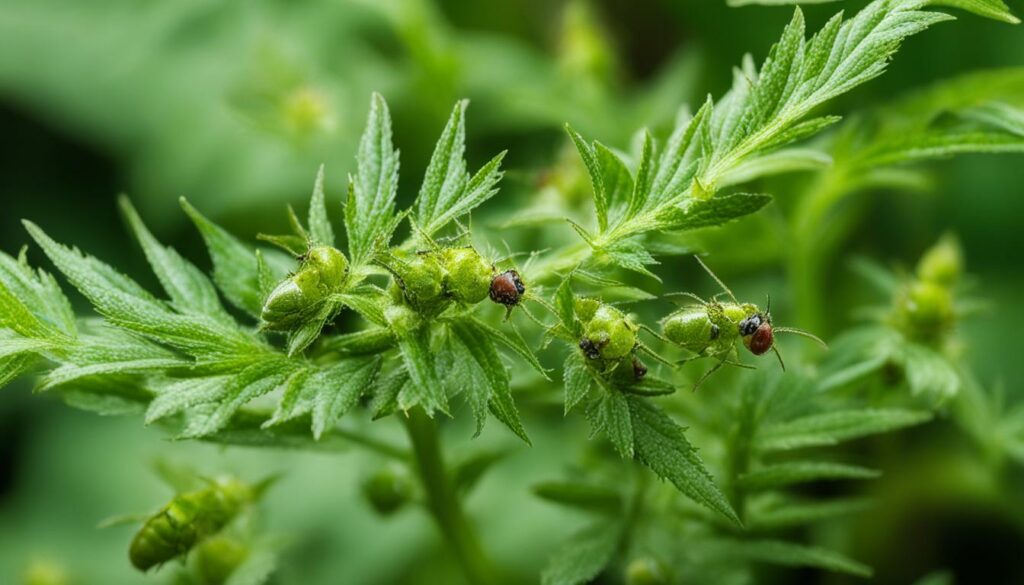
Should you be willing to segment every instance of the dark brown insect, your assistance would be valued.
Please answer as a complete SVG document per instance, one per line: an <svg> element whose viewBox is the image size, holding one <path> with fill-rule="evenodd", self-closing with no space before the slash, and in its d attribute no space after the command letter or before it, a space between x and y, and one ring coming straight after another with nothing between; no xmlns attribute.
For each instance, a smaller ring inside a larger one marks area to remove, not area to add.
<svg viewBox="0 0 1024 585"><path fill-rule="evenodd" d="M740 322L739 326L739 332L742 337L745 346L755 355L762 355L772 348L774 341L773 329L771 323L770 317L759 313L747 318Z"/></svg>
<svg viewBox="0 0 1024 585"><path fill-rule="evenodd" d="M644 363L634 356L632 362L633 372L635 380L641 380L647 375L648 369Z"/></svg>
<svg viewBox="0 0 1024 585"><path fill-rule="evenodd" d="M519 274L514 270L508 270L494 277L491 282L489 294L491 300L497 303L510 307L518 305L526 289L520 278Z"/></svg>
<svg viewBox="0 0 1024 585"><path fill-rule="evenodd" d="M600 357L600 347L588 338L583 338L579 343L580 348L588 359L595 360Z"/></svg>

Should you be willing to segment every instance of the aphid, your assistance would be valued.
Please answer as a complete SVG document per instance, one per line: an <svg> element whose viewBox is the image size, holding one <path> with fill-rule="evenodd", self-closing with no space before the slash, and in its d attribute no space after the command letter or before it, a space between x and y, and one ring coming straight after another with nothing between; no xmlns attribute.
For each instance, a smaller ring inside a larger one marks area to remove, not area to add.
<svg viewBox="0 0 1024 585"><path fill-rule="evenodd" d="M261 318L265 329L280 331L288 331L299 325L318 309L323 301L333 292L343 287L348 274L348 262L343 253L332 247L323 246L310 248L300 259L301 265L297 271L277 285L268 295L261 312Z"/></svg>
<svg viewBox="0 0 1024 585"><path fill-rule="evenodd" d="M726 364L747 367L738 361L736 342L740 341L754 355L762 355L771 350L776 354L781 366L785 367L775 341L775 333L792 333L810 338L825 346L824 342L812 334L795 328L774 327L770 312L770 301L764 312L755 304L739 302L728 287L697 257L701 265L723 289L732 302L720 302L716 298L706 301L690 293L683 294L695 300L698 304L686 306L665 318L662 322L663 335L670 341L696 355L692 358L709 357L718 359L717 363L699 379L695 387L699 387L708 377Z"/></svg>
<svg viewBox="0 0 1024 585"><path fill-rule="evenodd" d="M137 569L144 571L186 554L202 540L219 532L247 506L256 500L261 492L270 484L265 481L255 486L250 486L236 479L225 478L212 482L204 489L178 494L162 509L145 522L132 541L129 551L130 560Z"/></svg>
<svg viewBox="0 0 1024 585"><path fill-rule="evenodd" d="M526 291L525 285L523 283L518 272L514 270L508 270L493 277L490 284L489 293L490 300L510 308L518 305Z"/></svg>
<svg viewBox="0 0 1024 585"><path fill-rule="evenodd" d="M633 355L632 364L633 374L634 378L638 381L643 379L648 372L647 366L637 357Z"/></svg>

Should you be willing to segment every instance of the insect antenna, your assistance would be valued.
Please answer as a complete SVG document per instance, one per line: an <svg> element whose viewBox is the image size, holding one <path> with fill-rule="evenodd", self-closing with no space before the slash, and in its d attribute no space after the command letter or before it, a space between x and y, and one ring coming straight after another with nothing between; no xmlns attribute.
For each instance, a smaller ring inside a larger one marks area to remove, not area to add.
<svg viewBox="0 0 1024 585"><path fill-rule="evenodd" d="M535 316L521 303L517 305L528 318L540 327L547 329L549 326L541 321L540 319ZM508 321L515 306L506 307L505 321ZM552 310L549 306L545 308ZM532 299L536 301L536 298Z"/></svg>
<svg viewBox="0 0 1024 585"><path fill-rule="evenodd" d="M640 324L639 327L642 330L650 334L660 340L666 343L672 343L668 339L655 330L644 324Z"/></svg>
<svg viewBox="0 0 1024 585"><path fill-rule="evenodd" d="M684 297L692 299L696 301L703 306L709 304L703 299L697 295L693 293L689 292L671 292L673 293L668 293L663 296L675 302L679 301L678 297Z"/></svg>
<svg viewBox="0 0 1024 585"><path fill-rule="evenodd" d="M694 258L701 266L719 285L728 295L734 303L740 304L739 302L733 293L724 283L699 257L695 255Z"/></svg>
<svg viewBox="0 0 1024 585"><path fill-rule="evenodd" d="M828 349L828 345L821 339L815 335L807 331L801 329L788 327L776 327L772 329L776 333L790 333L810 339L820 344L823 348Z"/></svg>
<svg viewBox="0 0 1024 585"><path fill-rule="evenodd" d="M783 359L780 352L775 344L773 344L772 349L778 360L783 371L787 370L786 369Z"/></svg>

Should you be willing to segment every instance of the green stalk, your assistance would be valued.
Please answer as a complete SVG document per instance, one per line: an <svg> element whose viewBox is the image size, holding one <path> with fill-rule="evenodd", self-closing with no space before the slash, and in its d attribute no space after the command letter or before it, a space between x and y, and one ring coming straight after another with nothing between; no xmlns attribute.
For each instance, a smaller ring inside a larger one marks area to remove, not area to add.
<svg viewBox="0 0 1024 585"><path fill-rule="evenodd" d="M426 494L428 508L452 553L456 558L468 582L473 585L485 585L497 583L492 565L483 550L474 530L466 517L442 457L440 441L436 423L420 408L413 408L404 420L413 448L416 470Z"/></svg>

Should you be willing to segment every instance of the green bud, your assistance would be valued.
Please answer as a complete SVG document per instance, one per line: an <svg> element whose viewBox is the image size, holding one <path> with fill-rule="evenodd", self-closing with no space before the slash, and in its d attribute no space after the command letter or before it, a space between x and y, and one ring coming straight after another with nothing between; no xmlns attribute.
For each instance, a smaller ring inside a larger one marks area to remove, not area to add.
<svg viewBox="0 0 1024 585"><path fill-rule="evenodd" d="M897 308L897 321L904 333L912 338L925 341L935 341L952 327L955 321L955 313L952 293L948 288L929 281L920 281L911 285L900 297Z"/></svg>
<svg viewBox="0 0 1024 585"><path fill-rule="evenodd" d="M376 512L382 516L388 516L396 512L404 506L412 497L413 487L411 481L407 475L399 470L389 467L380 469L374 473L363 482L362 487L363 494Z"/></svg>
<svg viewBox="0 0 1024 585"><path fill-rule="evenodd" d="M592 320L597 310L602 304L601 302L595 299L577 297L574 302L574 309L577 317L581 322L586 323Z"/></svg>
<svg viewBox="0 0 1024 585"><path fill-rule="evenodd" d="M24 585L68 585L71 581L69 576L62 566L52 561L44 559L36 559L29 563L23 571L21 583Z"/></svg>
<svg viewBox="0 0 1024 585"><path fill-rule="evenodd" d="M398 303L387 306L384 311L384 316L390 328L400 336L407 334L418 326L420 322L420 318L417 313L404 304Z"/></svg>
<svg viewBox="0 0 1024 585"><path fill-rule="evenodd" d="M265 329L280 331L291 330L304 322L327 296L343 288L347 276L348 264L346 257L337 249L330 247L315 247L308 251L298 271L277 285L271 292L264 303L261 315Z"/></svg>
<svg viewBox="0 0 1024 585"><path fill-rule="evenodd" d="M431 312L437 310L444 302L444 271L435 254L430 252L412 253L401 250L392 250L387 266L393 273L404 299L412 306L419 311Z"/></svg>
<svg viewBox="0 0 1024 585"><path fill-rule="evenodd" d="M493 266L473 248L451 248L443 251L441 255L443 267L445 271L444 287L448 295L454 300L468 304L474 304L482 301L488 296L494 274Z"/></svg>
<svg viewBox="0 0 1024 585"><path fill-rule="evenodd" d="M332 290L337 288L344 284L348 268L348 262L343 253L333 247L323 246L311 248L306 255L301 270L310 269L318 272L324 286Z"/></svg>
<svg viewBox="0 0 1024 585"><path fill-rule="evenodd" d="M917 275L922 280L949 287L958 281L963 271L964 262L962 249L957 238L951 234L946 234L934 245L926 251L919 261L917 267Z"/></svg>
<svg viewBox="0 0 1024 585"><path fill-rule="evenodd" d="M196 568L201 580L204 585L223 585L249 555L249 548L234 538L220 535L204 540L196 549Z"/></svg>
<svg viewBox="0 0 1024 585"><path fill-rule="evenodd" d="M665 585L669 582L665 570L661 564L653 558L647 557L640 557L630 562L626 570L626 585Z"/></svg>
<svg viewBox="0 0 1024 585"><path fill-rule="evenodd" d="M609 304L600 304L589 321L585 322L583 338L580 342L580 347L590 359L600 358L608 360L614 360L624 358L632 352L637 343L636 326L619 310Z"/></svg>

